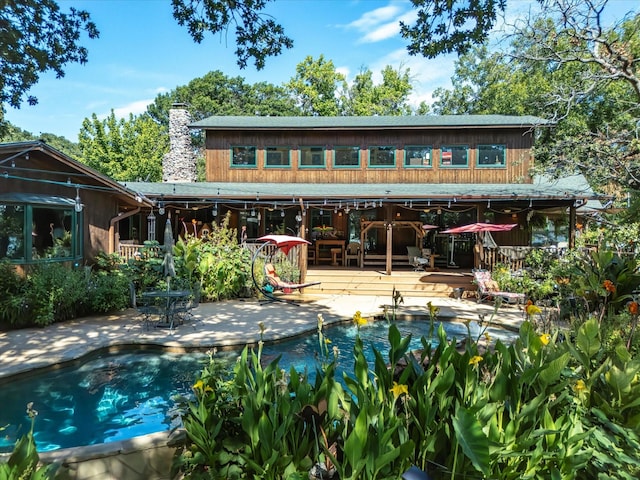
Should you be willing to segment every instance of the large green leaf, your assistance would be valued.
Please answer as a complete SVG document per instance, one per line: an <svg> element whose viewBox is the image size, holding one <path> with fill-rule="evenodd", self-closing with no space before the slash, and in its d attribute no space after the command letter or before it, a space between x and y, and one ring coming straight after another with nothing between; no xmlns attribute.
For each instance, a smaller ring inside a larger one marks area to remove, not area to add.
<svg viewBox="0 0 640 480"><path fill-rule="evenodd" d="M594 319L590 319L579 328L577 338L577 347L590 358L597 354L601 348L601 344L599 336L599 327L598 322Z"/></svg>
<svg viewBox="0 0 640 480"><path fill-rule="evenodd" d="M554 383L559 379L561 375L563 370L568 363L570 358L570 354L568 352L551 361L541 370L539 374L539 378L541 382L545 387Z"/></svg>
<svg viewBox="0 0 640 480"><path fill-rule="evenodd" d="M456 438L464 453L469 458L476 469L485 475L489 475L490 458L489 451L489 441L484 433L480 424L475 418L467 409L460 406L452 420Z"/></svg>

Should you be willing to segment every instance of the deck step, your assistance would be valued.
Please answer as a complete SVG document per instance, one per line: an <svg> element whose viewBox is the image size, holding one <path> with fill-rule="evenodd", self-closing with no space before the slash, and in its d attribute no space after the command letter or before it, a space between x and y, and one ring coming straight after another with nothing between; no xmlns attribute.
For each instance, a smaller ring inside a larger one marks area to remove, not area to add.
<svg viewBox="0 0 640 480"><path fill-rule="evenodd" d="M476 291L471 272L458 270L453 270L430 272L416 272L409 270L395 270L389 275L380 270L370 269L366 270L342 268L320 268L316 267L308 269L305 282L320 282L320 284L308 287L304 290L305 294L340 295L372 295L379 296L392 295L394 288L404 296L427 297L446 297L453 296L454 289L462 288L466 291Z"/></svg>

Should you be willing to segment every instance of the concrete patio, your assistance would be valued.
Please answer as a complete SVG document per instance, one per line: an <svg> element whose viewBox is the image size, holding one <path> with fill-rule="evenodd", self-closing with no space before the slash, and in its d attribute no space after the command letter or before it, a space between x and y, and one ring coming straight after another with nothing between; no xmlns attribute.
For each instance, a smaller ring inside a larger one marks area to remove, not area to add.
<svg viewBox="0 0 640 480"><path fill-rule="evenodd" d="M25 371L76 359L93 350L118 345L154 345L177 349L184 349L241 346L258 342L260 333L259 322L265 325L264 341L274 341L317 329L317 315L322 314L326 324L349 321L357 310L369 318L384 315L384 306L391 304L391 297L349 295L317 296L292 295L301 300L299 304L274 303L262 305L255 299L235 300L201 304L194 312L196 320L173 329L161 328L145 330L135 310L131 309L109 315L88 317L53 325L45 328L32 328L0 333L0 379ZM480 314L495 324L517 329L524 318L522 310L515 307L501 306L494 316L494 307L489 304L477 304L475 299L456 299L440 297L405 297L397 311L398 319L403 316L426 315L428 301L440 308L439 320L477 320Z"/></svg>

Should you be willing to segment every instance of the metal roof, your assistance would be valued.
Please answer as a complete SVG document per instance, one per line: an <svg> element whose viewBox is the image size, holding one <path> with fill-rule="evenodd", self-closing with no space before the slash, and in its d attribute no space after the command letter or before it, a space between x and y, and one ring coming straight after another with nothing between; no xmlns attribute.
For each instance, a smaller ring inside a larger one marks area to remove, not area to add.
<svg viewBox="0 0 640 480"><path fill-rule="evenodd" d="M87 181L73 182L69 186L86 186L90 184L89 179L108 190L113 190L127 198L133 203L138 203L138 192L130 190L114 179L72 158L41 140L31 140L18 142L0 143L0 163L6 171L5 178L11 179L49 183L65 184L65 182L48 181L24 175L21 170L14 170L8 162L17 157L29 158L28 154L34 152L40 152L44 155L68 166L80 175L86 177ZM44 173L57 170L53 165L50 170L42 171ZM149 203L146 199L142 198L142 203Z"/></svg>
<svg viewBox="0 0 640 480"><path fill-rule="evenodd" d="M54 196L38 194L12 192L8 193L0 194L0 202L25 203L52 206L68 206L70 207L75 206L75 199L58 196Z"/></svg>
<svg viewBox="0 0 640 480"><path fill-rule="evenodd" d="M308 116L212 116L190 124L190 128L224 130L232 130L247 129L258 130L281 129L295 130L308 129L334 130L341 129L363 129L367 130L386 129L411 129L474 128L527 128L552 125L550 121L533 116L487 115L417 115L413 116L340 116L330 117Z"/></svg>
<svg viewBox="0 0 640 480"><path fill-rule="evenodd" d="M395 199L441 199L471 200L484 199L595 199L600 197L591 188L582 175L575 175L557 180L546 177L535 177L533 183L491 184L410 184L388 183L380 184L302 183L237 183L221 182L167 183L129 182L123 183L127 188L141 193L148 197L156 198L162 196L175 199L212 200L237 199L250 201L299 198L306 199Z"/></svg>

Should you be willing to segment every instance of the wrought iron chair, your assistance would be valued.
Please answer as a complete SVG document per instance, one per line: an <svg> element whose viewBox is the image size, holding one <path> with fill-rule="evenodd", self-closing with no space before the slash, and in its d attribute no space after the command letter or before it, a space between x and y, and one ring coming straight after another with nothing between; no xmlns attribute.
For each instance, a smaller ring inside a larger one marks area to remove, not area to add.
<svg viewBox="0 0 640 480"><path fill-rule="evenodd" d="M132 308L136 309L138 315L137 315L136 319L141 321L143 330L149 330L156 325L165 313L165 309L161 306L154 303L152 299L145 299L142 297L139 299L136 293L136 289L134 284L132 281L129 285L130 291L130 299ZM134 326L130 324L126 331L128 331Z"/></svg>
<svg viewBox="0 0 640 480"><path fill-rule="evenodd" d="M179 300L174 304L173 313L178 319L181 324L185 323L192 322L192 327L195 329L195 323L193 323L198 318L193 314L193 310L198 307L201 297L201 288L199 284L193 289L192 294L187 298Z"/></svg>

